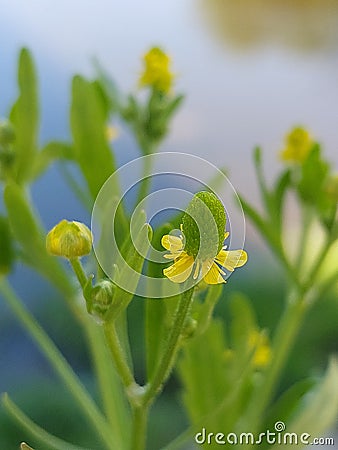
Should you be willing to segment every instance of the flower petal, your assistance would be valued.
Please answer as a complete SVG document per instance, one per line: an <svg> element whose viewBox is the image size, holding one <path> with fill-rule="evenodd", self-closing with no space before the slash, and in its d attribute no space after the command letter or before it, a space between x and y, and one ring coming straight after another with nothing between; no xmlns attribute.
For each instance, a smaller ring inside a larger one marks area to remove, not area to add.
<svg viewBox="0 0 338 450"><path fill-rule="evenodd" d="M171 235L164 235L161 240L161 243L163 247L167 250L171 251L173 253L177 252L183 249L183 243L182 238L177 236Z"/></svg>
<svg viewBox="0 0 338 450"><path fill-rule="evenodd" d="M217 264L213 263L210 269L206 275L204 277L204 281L208 284L215 284L226 283L226 280L222 277L221 272Z"/></svg>
<svg viewBox="0 0 338 450"><path fill-rule="evenodd" d="M169 267L163 270L163 274L167 277L173 282L177 283L181 283L187 280L191 273L193 268L194 262L193 257L188 255L184 252L183 252L180 257L176 259L174 263Z"/></svg>
<svg viewBox="0 0 338 450"><path fill-rule="evenodd" d="M215 261L229 271L234 271L235 268L243 266L247 261L247 253L243 250L237 250L227 251L223 249L219 252L219 253L215 259Z"/></svg>

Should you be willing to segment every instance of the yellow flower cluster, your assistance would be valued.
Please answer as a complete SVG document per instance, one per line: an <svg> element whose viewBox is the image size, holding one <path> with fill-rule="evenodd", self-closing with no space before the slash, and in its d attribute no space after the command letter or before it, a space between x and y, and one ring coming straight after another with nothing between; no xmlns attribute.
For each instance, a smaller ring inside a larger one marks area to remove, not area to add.
<svg viewBox="0 0 338 450"><path fill-rule="evenodd" d="M314 142L311 137L308 131L301 127L296 127L286 136L285 143L285 148L281 151L280 156L283 161L289 161L299 163L301 163L305 161L313 146Z"/></svg>
<svg viewBox="0 0 338 450"><path fill-rule="evenodd" d="M170 69L170 59L167 54L157 47L154 47L145 54L143 58L144 64L144 70L140 78L140 86L148 86L153 88L164 93L168 93L171 89L174 76Z"/></svg>

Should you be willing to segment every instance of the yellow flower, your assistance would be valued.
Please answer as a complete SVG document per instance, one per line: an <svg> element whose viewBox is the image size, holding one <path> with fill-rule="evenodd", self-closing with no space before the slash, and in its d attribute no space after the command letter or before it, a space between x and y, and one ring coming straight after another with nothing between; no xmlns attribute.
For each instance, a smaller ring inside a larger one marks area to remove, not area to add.
<svg viewBox="0 0 338 450"><path fill-rule="evenodd" d="M184 250L184 243L183 236L165 235L161 241L163 247L171 253L164 255L165 258L175 261L171 266L163 270L163 274L175 283L181 283L185 281L192 275L194 280L202 279L208 284L212 284L227 283L223 277L226 273L224 269L231 272L236 268L244 265L247 261L247 253L243 250L239 250L227 251L225 245L215 257L203 259L195 258ZM224 239L228 237L229 233L225 233Z"/></svg>
<svg viewBox="0 0 338 450"><path fill-rule="evenodd" d="M148 86L153 88L164 93L168 93L171 89L172 83L174 76L170 69L170 59L167 54L157 47L154 47L146 53L143 58L144 62L144 70L140 78L140 86Z"/></svg>
<svg viewBox="0 0 338 450"><path fill-rule="evenodd" d="M290 161L292 162L301 163L305 161L314 144L314 143L308 131L301 127L296 127L286 136L285 143L285 148L281 151L280 156L283 161Z"/></svg>
<svg viewBox="0 0 338 450"><path fill-rule="evenodd" d="M257 331L252 331L250 335L249 334L248 345L250 350L253 351L252 362L255 367L260 368L266 367L269 363L271 359L271 349L269 343L268 337L264 334Z"/></svg>
<svg viewBox="0 0 338 450"><path fill-rule="evenodd" d="M119 129L113 125L108 125L105 130L105 134L108 141L111 142L115 140L119 137Z"/></svg>
<svg viewBox="0 0 338 450"><path fill-rule="evenodd" d="M161 244L169 253L164 255L165 258L174 261L171 266L163 270L163 274L172 281L178 283L185 282L192 274L193 280L199 281L203 279L208 284L218 284L227 282L223 278L226 274L225 270L232 272L237 267L243 266L247 260L247 253L242 250L227 251L223 241L230 235L225 233L226 219L224 206L214 193L203 191L196 194L188 206L183 217L181 227L181 233L177 236L168 234L162 237Z"/></svg>
<svg viewBox="0 0 338 450"><path fill-rule="evenodd" d="M69 259L83 256L90 253L92 245L93 239L91 231L82 223L74 221L70 222L66 220L63 220L55 226L48 234L46 240L46 247L48 252L57 256L62 256Z"/></svg>

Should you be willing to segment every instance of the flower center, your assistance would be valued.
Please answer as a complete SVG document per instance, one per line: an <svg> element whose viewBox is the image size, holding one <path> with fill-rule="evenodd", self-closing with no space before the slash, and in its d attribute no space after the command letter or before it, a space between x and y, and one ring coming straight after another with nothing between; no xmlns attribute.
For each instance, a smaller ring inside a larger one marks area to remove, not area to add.
<svg viewBox="0 0 338 450"><path fill-rule="evenodd" d="M203 260L215 258L223 246L226 221L226 216L223 204L214 193L202 191L194 195L186 210L182 220L182 226L186 241L185 250L189 256Z"/></svg>

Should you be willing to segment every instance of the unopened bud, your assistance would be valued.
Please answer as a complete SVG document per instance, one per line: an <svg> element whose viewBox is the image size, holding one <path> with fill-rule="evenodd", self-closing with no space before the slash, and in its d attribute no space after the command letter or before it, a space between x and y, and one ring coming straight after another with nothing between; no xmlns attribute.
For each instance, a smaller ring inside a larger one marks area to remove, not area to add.
<svg viewBox="0 0 338 450"><path fill-rule="evenodd" d="M185 322L184 327L182 333L182 337L186 339L193 337L197 329L198 323L197 321L190 316L188 316Z"/></svg>
<svg viewBox="0 0 338 450"><path fill-rule="evenodd" d="M63 220L53 228L48 234L46 240L46 247L48 252L54 255L61 256L70 259L83 256L89 254L91 250L93 239L91 231L82 223L74 221L70 222L66 220Z"/></svg>
<svg viewBox="0 0 338 450"><path fill-rule="evenodd" d="M114 291L114 284L108 280L102 280L96 285L91 289L90 296L90 306L91 312L100 317L104 317L105 314L108 310L112 302Z"/></svg>

